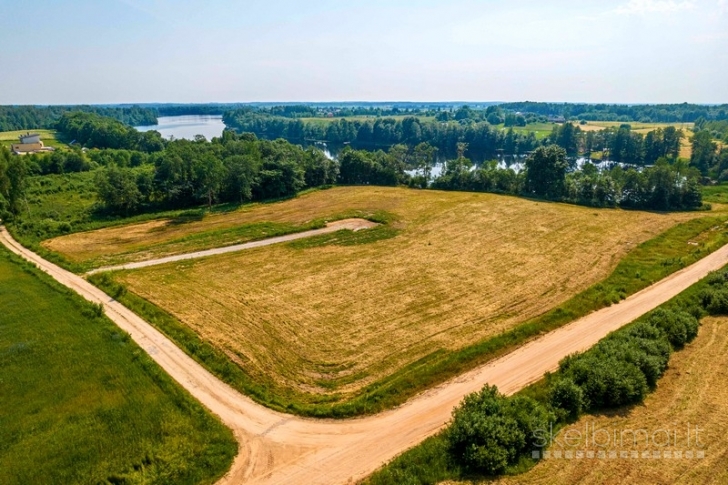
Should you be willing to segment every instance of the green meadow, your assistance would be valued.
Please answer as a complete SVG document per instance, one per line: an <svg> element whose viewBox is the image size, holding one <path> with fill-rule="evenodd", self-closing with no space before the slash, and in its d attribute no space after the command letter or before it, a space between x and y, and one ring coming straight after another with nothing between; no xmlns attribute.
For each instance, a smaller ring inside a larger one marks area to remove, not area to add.
<svg viewBox="0 0 728 485"><path fill-rule="evenodd" d="M152 484L210 484L227 472L238 447L231 432L175 383L124 333L102 314L100 309L60 286L43 273L0 248L0 485L97 483Z"/></svg>

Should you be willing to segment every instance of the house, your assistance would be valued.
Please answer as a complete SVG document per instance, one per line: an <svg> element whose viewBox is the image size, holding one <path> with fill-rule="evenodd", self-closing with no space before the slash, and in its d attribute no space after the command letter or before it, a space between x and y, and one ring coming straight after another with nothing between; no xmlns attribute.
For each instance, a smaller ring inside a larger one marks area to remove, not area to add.
<svg viewBox="0 0 728 485"><path fill-rule="evenodd" d="M11 144L11 152L12 152L18 155L30 153L35 153L44 150L44 146L42 142L36 143L27 143Z"/></svg>
<svg viewBox="0 0 728 485"><path fill-rule="evenodd" d="M22 135L18 138L20 138L20 144L26 144L30 145L33 144L42 143L40 139L41 134L35 134L27 133L26 135Z"/></svg>
<svg viewBox="0 0 728 485"><path fill-rule="evenodd" d="M54 149L50 147L45 147L43 143L40 139L41 135L28 133L25 135L21 135L19 138L20 143L14 144L11 145L11 151L17 155L21 155L31 153L35 153L45 151L53 151Z"/></svg>

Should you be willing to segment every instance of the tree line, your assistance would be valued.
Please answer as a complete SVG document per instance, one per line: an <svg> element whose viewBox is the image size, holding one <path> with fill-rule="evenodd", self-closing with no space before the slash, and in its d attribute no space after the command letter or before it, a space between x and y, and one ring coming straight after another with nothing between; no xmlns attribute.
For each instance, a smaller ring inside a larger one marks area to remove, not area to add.
<svg viewBox="0 0 728 485"><path fill-rule="evenodd" d="M728 120L724 119L711 121L701 118L695 122L695 128L698 130L705 130L711 133L711 137L721 140L728 145Z"/></svg>
<svg viewBox="0 0 728 485"><path fill-rule="evenodd" d="M168 143L163 151L150 154L120 150L88 151L91 166L103 166L96 181L100 198L110 212L128 214L149 206L177 208L222 202L243 202L293 196L302 189L333 184L399 186L499 193L532 197L599 207L618 207L660 210L689 210L701 207L702 200L699 183L700 172L683 160L659 159L653 167L642 169L616 167L601 171L588 161L578 168L569 160L564 149L556 145L538 148L525 159L524 170L517 172L511 168L502 168L495 160L476 167L465 155L466 147L462 142L458 147L458 156L447 161L441 174L432 180L431 175L437 160L437 149L425 142L413 147L401 144L393 146L389 151L344 149L337 160L331 160L315 148L304 149L281 139L272 141L258 139L252 134L237 135L226 130L222 137L209 142L202 138L194 141L178 140Z"/></svg>
<svg viewBox="0 0 728 485"><path fill-rule="evenodd" d="M708 120L728 120L728 104L718 105L700 105L684 103L678 104L642 105L597 104L552 103L533 102L500 103L499 107L508 111L534 114L552 117L562 117L567 120L638 122L695 122L701 118Z"/></svg>
<svg viewBox="0 0 728 485"><path fill-rule="evenodd" d="M349 120L344 118L329 122L305 122L299 119L269 116L249 111L231 111L222 116L226 126L239 132L250 132L262 137L270 139L283 138L292 142L315 141L324 141L334 144L348 144L358 148L387 147L399 144L416 145L425 141L438 149L441 154L456 154L458 142L468 143L469 149L483 159L495 158L499 153L516 154L527 153L540 145L534 134L500 130L487 122L475 122L466 124L425 121L413 116L401 119L389 118L377 118L369 120Z"/></svg>
<svg viewBox="0 0 728 485"><path fill-rule="evenodd" d="M583 131L579 125L571 123L565 123L560 125L556 125L548 138L548 143L558 145L565 149L568 155L574 157L582 155L590 159L593 152L601 152L601 156L610 161L636 165L652 165L660 158L665 157L677 158L680 152L681 140L686 135L680 130L671 126L656 129L645 134L633 132L630 124L623 124L618 127L609 127L596 131Z"/></svg>
<svg viewBox="0 0 728 485"><path fill-rule="evenodd" d="M525 160L525 169L517 174L512 168L499 168L497 162L486 163L476 168L470 160L462 156L446 162L443 174L433 180L432 187L444 190L462 190L519 195L600 207L617 207L659 210L689 210L701 207L702 203L699 181L700 172L682 160L659 159L654 166L640 170L633 168L624 169L617 165L610 170L601 170L587 161L580 167L575 167L569 162L564 149L556 145L539 148Z"/></svg>
<svg viewBox="0 0 728 485"><path fill-rule="evenodd" d="M145 207L182 208L224 202L242 203L246 201L272 199L293 196L305 187L316 187L337 183L339 164L325 157L320 150L303 148L281 140L260 140L249 134L239 135L226 131L222 137L209 142L202 137L193 141L177 140L168 143L163 151L136 158L141 164L136 167L119 165L118 160L122 158L132 161L135 156L118 152L108 159L108 165L98 172L96 183L99 198L109 211L127 215Z"/></svg>
<svg viewBox="0 0 728 485"><path fill-rule="evenodd" d="M715 180L722 181L728 180L728 147L721 147L715 141L711 132L707 130L701 130L695 132L691 140L692 148L691 161L691 165L697 168L703 175Z"/></svg>
<svg viewBox="0 0 728 485"><path fill-rule="evenodd" d="M413 187L492 192L527 196L604 207L617 206L661 210L696 209L702 204L698 182L700 171L673 157L660 157L653 167L642 170L617 168L601 171L588 162L579 167L560 144L570 146L574 137L579 141L579 128L566 124L553 133L555 145L533 147L522 171L499 167L495 160L476 167L467 156L469 145L456 136L453 140L455 156L449 157L441 174L432 180L431 175L438 161L439 148L426 142L411 145L402 143L393 145L388 151L345 148L337 161L331 160L318 149L305 149L281 139L270 141L248 134L238 135L229 130L209 142L205 139L165 141L155 132L140 133L116 120L81 112L64 114L57 125L65 135L79 138L85 145L105 148L83 151L78 148L46 154L10 158L24 167L24 173L45 174L86 171L101 167L96 182L98 194L106 210L124 215L154 207L179 208L225 202L241 202L293 196L304 188L335 184L368 185L408 185ZM497 152L494 145L520 142L512 130L501 132L484 123L469 126L483 130L464 138L487 144L489 153ZM5 207L18 211L18 197L5 190ZM396 122L408 133L416 133L417 119ZM675 140L676 133L664 129L654 140Z"/></svg>
<svg viewBox="0 0 728 485"><path fill-rule="evenodd" d="M0 106L0 131L8 131L42 129L53 129L63 114L73 112L93 113L102 116L112 118L130 126L153 125L157 123L157 112L152 109L135 106L129 107L76 106Z"/></svg>
<svg viewBox="0 0 728 485"><path fill-rule="evenodd" d="M70 142L76 142L81 145L90 148L104 148L137 150L145 152L156 152L164 149L164 141L159 133L155 131L140 132L127 124L113 118L102 116L97 114L77 111L63 114L53 126Z"/></svg>
<svg viewBox="0 0 728 485"><path fill-rule="evenodd" d="M674 127L659 128L644 134L634 132L629 124L592 131L582 130L579 125L568 123L554 126L553 132L545 140L537 140L534 133L524 133L511 129L503 130L493 124L504 123L510 126L524 126L531 119L501 111L499 106L491 106L476 116L471 113L479 113L464 106L454 113L459 122L428 121L417 117L393 118L377 118L369 120L356 120L340 119L324 123L277 116L263 115L255 111L247 110L228 112L222 117L227 127L240 132L251 132L268 139L283 138L293 142L313 141L317 140L339 145L346 144L356 148L375 148L404 144L412 146L425 142L436 148L443 157L456 155L458 143L466 143L470 157L479 161L492 159L502 155L526 155L540 146L555 144L565 149L570 157L584 156L591 159L593 153L598 152L600 158L619 163L638 165L651 165L663 157L678 158L684 132ZM473 116L477 119L484 117L486 121L473 121Z"/></svg>
<svg viewBox="0 0 728 485"><path fill-rule="evenodd" d="M9 151L5 146L0 146L0 219L6 220L21 212L23 208L24 196L25 189L29 172L27 165L20 157L11 156Z"/></svg>

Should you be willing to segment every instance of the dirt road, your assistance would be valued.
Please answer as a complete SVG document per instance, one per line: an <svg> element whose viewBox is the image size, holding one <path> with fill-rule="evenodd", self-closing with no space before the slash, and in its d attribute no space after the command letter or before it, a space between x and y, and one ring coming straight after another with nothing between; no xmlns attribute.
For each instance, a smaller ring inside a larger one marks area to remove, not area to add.
<svg viewBox="0 0 728 485"><path fill-rule="evenodd" d="M630 322L681 292L712 271L728 264L728 245L694 264L647 288L616 305L591 314L529 343L507 355L426 392L395 409L370 417L341 421L304 419L275 412L256 404L220 381L185 354L153 327L80 277L56 266L21 246L11 238L3 226L0 230L0 240L15 253L34 263L61 283L93 302L103 304L107 315L132 337L163 368L186 389L233 429L240 444L239 454L229 473L220 484L338 484L351 483L371 473L382 464L441 429L449 420L452 408L468 393L478 390L486 383L497 385L503 393L510 394L537 380L546 372L557 368L559 360L569 354L587 349L609 333Z"/></svg>
<svg viewBox="0 0 728 485"><path fill-rule="evenodd" d="M245 243L189 253L169 256L150 260L98 268L88 272L89 275L100 272L127 269L135 269L178 261L185 260L194 259L234 252L286 242L334 232L345 229L356 231L377 226L378 224L364 219L356 218L350 218L328 223L324 228L312 230Z"/></svg>

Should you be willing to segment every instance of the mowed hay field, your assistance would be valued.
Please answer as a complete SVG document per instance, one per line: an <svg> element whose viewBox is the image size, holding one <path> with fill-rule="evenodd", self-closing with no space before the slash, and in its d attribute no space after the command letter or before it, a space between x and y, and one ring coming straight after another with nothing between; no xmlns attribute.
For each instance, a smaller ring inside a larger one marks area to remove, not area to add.
<svg viewBox="0 0 728 485"><path fill-rule="evenodd" d="M212 484L229 468L238 448L232 433L175 383L127 336L89 304L52 281L50 277L26 265L0 247L0 485L97 483L156 484Z"/></svg>
<svg viewBox="0 0 728 485"><path fill-rule="evenodd" d="M288 388L304 392L347 394L439 349L457 349L503 331L552 308L608 275L629 250L680 222L700 215L696 213L666 214L596 209L486 194L371 187L347 187L312 193L294 200L260 207L241 215L239 220L273 218L299 223L326 214L348 211L385 211L397 220L391 224L400 231L394 237L357 245L287 243L225 255L119 273L115 277L135 293L173 314L254 374L265 376Z"/></svg>
<svg viewBox="0 0 728 485"><path fill-rule="evenodd" d="M705 318L697 339L684 350L672 355L668 371L659 382L657 390L648 396L644 404L602 416L586 416L562 431L562 436L570 430L584 431L588 425L590 429L645 430L651 435L658 430L677 432L677 444L673 435L669 446L656 446L655 441L645 439L643 434L634 446L631 436L627 435L625 451L704 451L704 459L621 459L543 460L527 473L497 481L500 485L519 484L625 484L728 484L728 440L724 439L728 431L728 389L725 384L728 377L728 318ZM574 447L563 446L563 451L598 451L596 447L582 444ZM664 433L657 433L656 444L664 444ZM691 445L687 444L687 426L692 428ZM703 446L696 446L695 426L700 429L698 437ZM555 451L562 446L550 448Z"/></svg>

